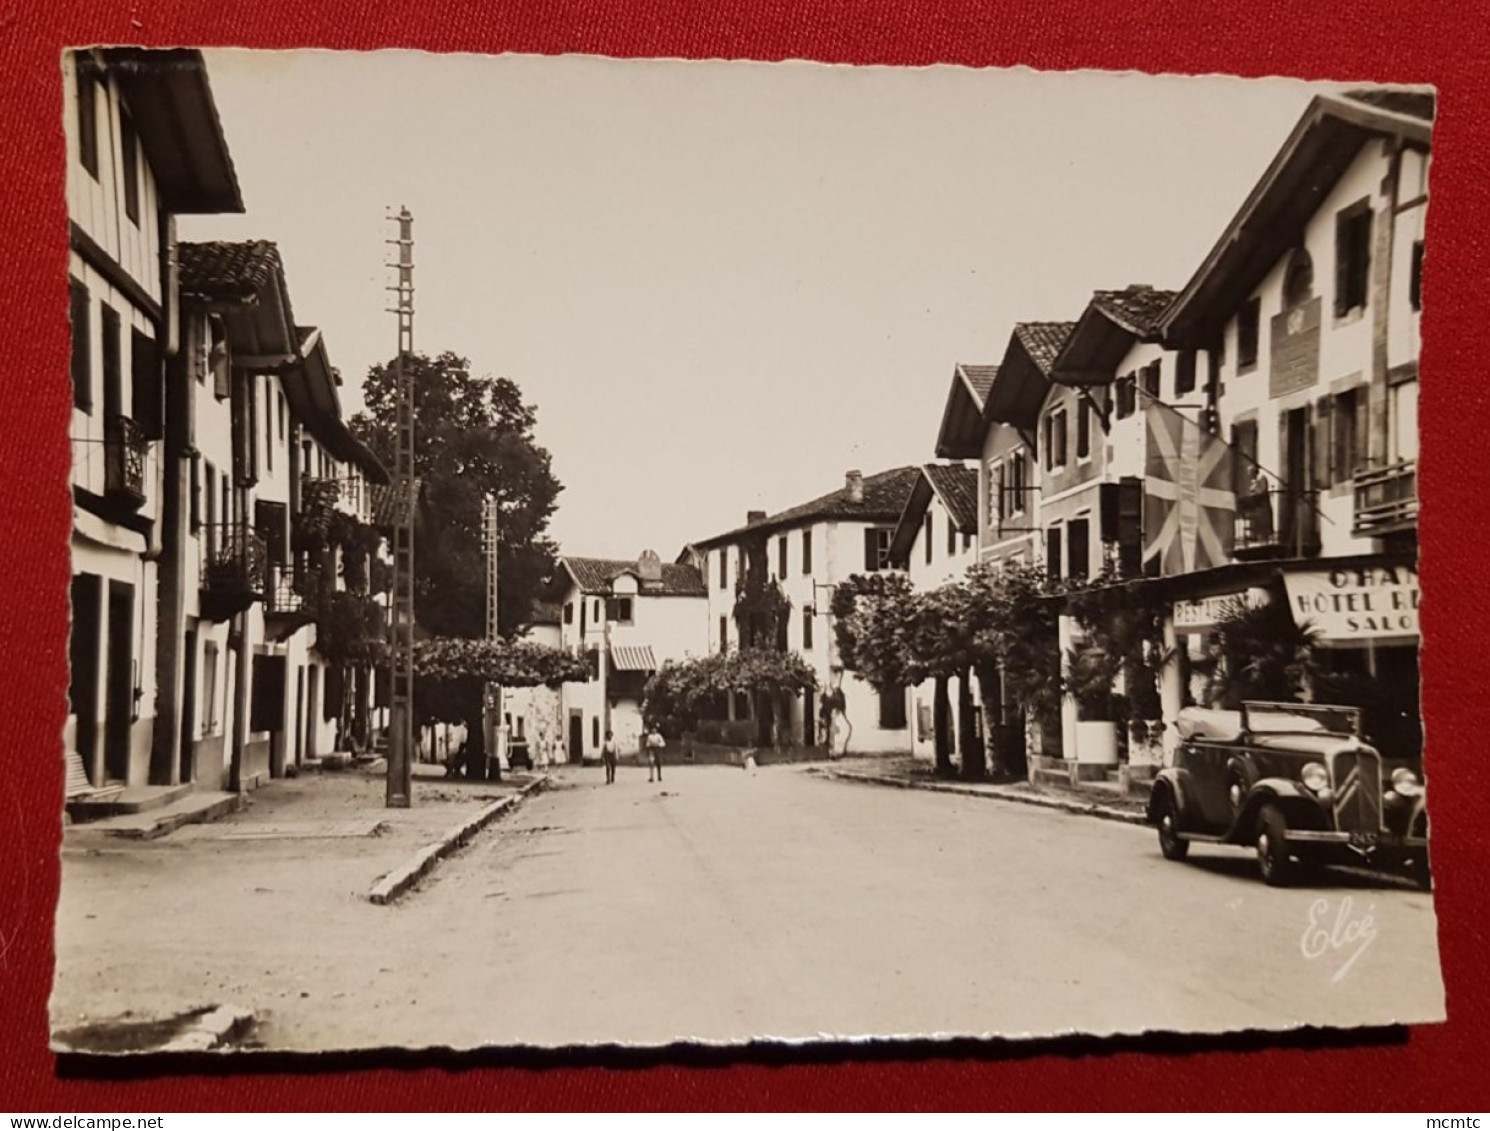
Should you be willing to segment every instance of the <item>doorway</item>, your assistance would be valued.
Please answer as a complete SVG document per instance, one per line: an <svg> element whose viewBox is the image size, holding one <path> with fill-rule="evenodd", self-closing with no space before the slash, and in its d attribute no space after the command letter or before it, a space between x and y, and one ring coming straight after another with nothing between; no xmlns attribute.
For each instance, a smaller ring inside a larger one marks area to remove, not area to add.
<svg viewBox="0 0 1490 1131"><path fill-rule="evenodd" d="M72 616L69 653L71 673L70 688L70 709L76 720L75 746L92 785L102 785L101 770L97 763L98 702L100 647L99 635L102 622L100 577L89 574L78 574L71 581L71 606Z"/></svg>
<svg viewBox="0 0 1490 1131"><path fill-rule="evenodd" d="M306 759L314 759L319 757L317 738L320 715L320 668L312 664L307 670L306 679L306 707L304 733L304 751Z"/></svg>
<svg viewBox="0 0 1490 1131"><path fill-rule="evenodd" d="M131 736L134 700L134 682L132 636L134 617L134 587L127 582L110 581L108 601L108 638L106 648L105 781L127 782L129 776Z"/></svg>
<svg viewBox="0 0 1490 1131"><path fill-rule="evenodd" d="M814 689L806 689L803 694L802 742L804 747L814 747L816 743L816 697Z"/></svg>
<svg viewBox="0 0 1490 1131"><path fill-rule="evenodd" d="M571 763L577 764L583 761L584 743L583 714L581 710L572 708L569 713L568 746L569 759Z"/></svg>
<svg viewBox="0 0 1490 1131"><path fill-rule="evenodd" d="M183 692L180 719L180 735L178 759L178 783L188 783L195 781L194 754L194 743L197 726L196 722L198 689L197 676L198 627L194 624L185 631L183 647Z"/></svg>

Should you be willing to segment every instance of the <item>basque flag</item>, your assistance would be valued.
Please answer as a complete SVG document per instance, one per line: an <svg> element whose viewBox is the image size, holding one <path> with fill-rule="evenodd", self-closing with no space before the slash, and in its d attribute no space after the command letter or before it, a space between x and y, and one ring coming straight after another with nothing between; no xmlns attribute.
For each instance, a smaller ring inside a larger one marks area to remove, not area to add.
<svg viewBox="0 0 1490 1131"><path fill-rule="evenodd" d="M1161 576L1184 574L1225 564L1231 556L1235 530L1234 453L1230 446L1178 411L1151 397L1145 412L1147 440L1143 504L1144 566L1147 573L1155 561Z"/></svg>

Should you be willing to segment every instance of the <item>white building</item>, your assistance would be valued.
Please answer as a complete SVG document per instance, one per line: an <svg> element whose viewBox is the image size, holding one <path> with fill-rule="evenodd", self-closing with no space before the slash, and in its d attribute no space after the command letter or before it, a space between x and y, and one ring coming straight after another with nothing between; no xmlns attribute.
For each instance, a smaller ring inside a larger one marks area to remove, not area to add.
<svg viewBox="0 0 1490 1131"><path fill-rule="evenodd" d="M866 754L911 753L905 691L892 688L882 695L845 670L837 660L829 612L833 587L849 575L889 568L893 533L920 473L919 467L903 467L868 476L848 471L843 488L775 514L751 512L744 527L690 544L679 559L696 567L706 582L708 638L713 649L723 651L740 646L740 632L733 613L747 558L752 555L769 580L779 584L792 610L778 630L777 648L799 653L817 672L818 690L801 697L792 708L792 740L809 747L825 744L830 737L821 731L819 697L825 689L842 689L845 707L844 716L834 721L834 751ZM750 706L744 696L731 699L730 719L745 725L753 720L738 717Z"/></svg>
<svg viewBox="0 0 1490 1131"><path fill-rule="evenodd" d="M161 444L171 423L165 385L179 373L179 323L172 277L177 214L242 212L242 201L199 52L151 53L152 65L140 66L140 51L90 49L64 57L72 335L73 560L70 711L64 742L79 754L90 782L167 785L180 781L184 768L169 748L154 744L157 704L172 702L174 679L159 683L156 656L158 571L169 507L179 505L179 488L165 476Z"/></svg>
<svg viewBox="0 0 1490 1131"><path fill-rule="evenodd" d="M638 753L643 732L641 708L645 683L666 662L705 655L710 647L708 601L703 576L689 563L663 563L653 551L645 551L634 561L560 556L550 597L559 607L558 644L590 659L592 677L588 682L563 684L559 706L569 760L598 759L605 732L612 732L623 755Z"/></svg>

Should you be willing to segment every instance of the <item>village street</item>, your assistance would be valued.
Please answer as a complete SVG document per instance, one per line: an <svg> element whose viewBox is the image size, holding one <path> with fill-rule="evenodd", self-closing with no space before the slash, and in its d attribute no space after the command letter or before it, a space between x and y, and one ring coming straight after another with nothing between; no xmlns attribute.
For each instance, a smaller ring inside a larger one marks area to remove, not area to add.
<svg viewBox="0 0 1490 1131"><path fill-rule="evenodd" d="M1257 881L1249 855L1197 847L1188 865L1162 861L1149 829L1016 804L831 781L802 767L676 767L660 786L624 764L613 787L598 769L569 768L389 907L366 902L364 889L462 806L445 783L419 783L426 800L378 836L315 840L231 835L233 828L294 829L316 796L317 781L277 784L247 813L154 841L65 848L57 1029L128 1012L138 1019L196 1005L232 1003L258 1014L257 1043L277 1049L711 1041L764 1036L1093 1032L1278 1027L1287 1019L1319 1025L1421 1020L1438 982L1432 897L1389 882L1333 873L1327 886L1275 891ZM360 808L339 814L343 824L387 816L376 804L377 779L365 779ZM1343 900L1359 941L1333 949L1319 927L1336 928ZM487 798L511 787L469 786Z"/></svg>

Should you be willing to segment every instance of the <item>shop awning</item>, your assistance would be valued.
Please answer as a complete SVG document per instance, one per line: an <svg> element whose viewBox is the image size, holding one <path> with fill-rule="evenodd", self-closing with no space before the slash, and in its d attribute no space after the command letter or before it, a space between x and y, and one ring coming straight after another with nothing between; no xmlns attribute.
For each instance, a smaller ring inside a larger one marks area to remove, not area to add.
<svg viewBox="0 0 1490 1131"><path fill-rule="evenodd" d="M650 646L622 646L612 646L610 653L612 669L619 672L655 672L658 666Z"/></svg>

